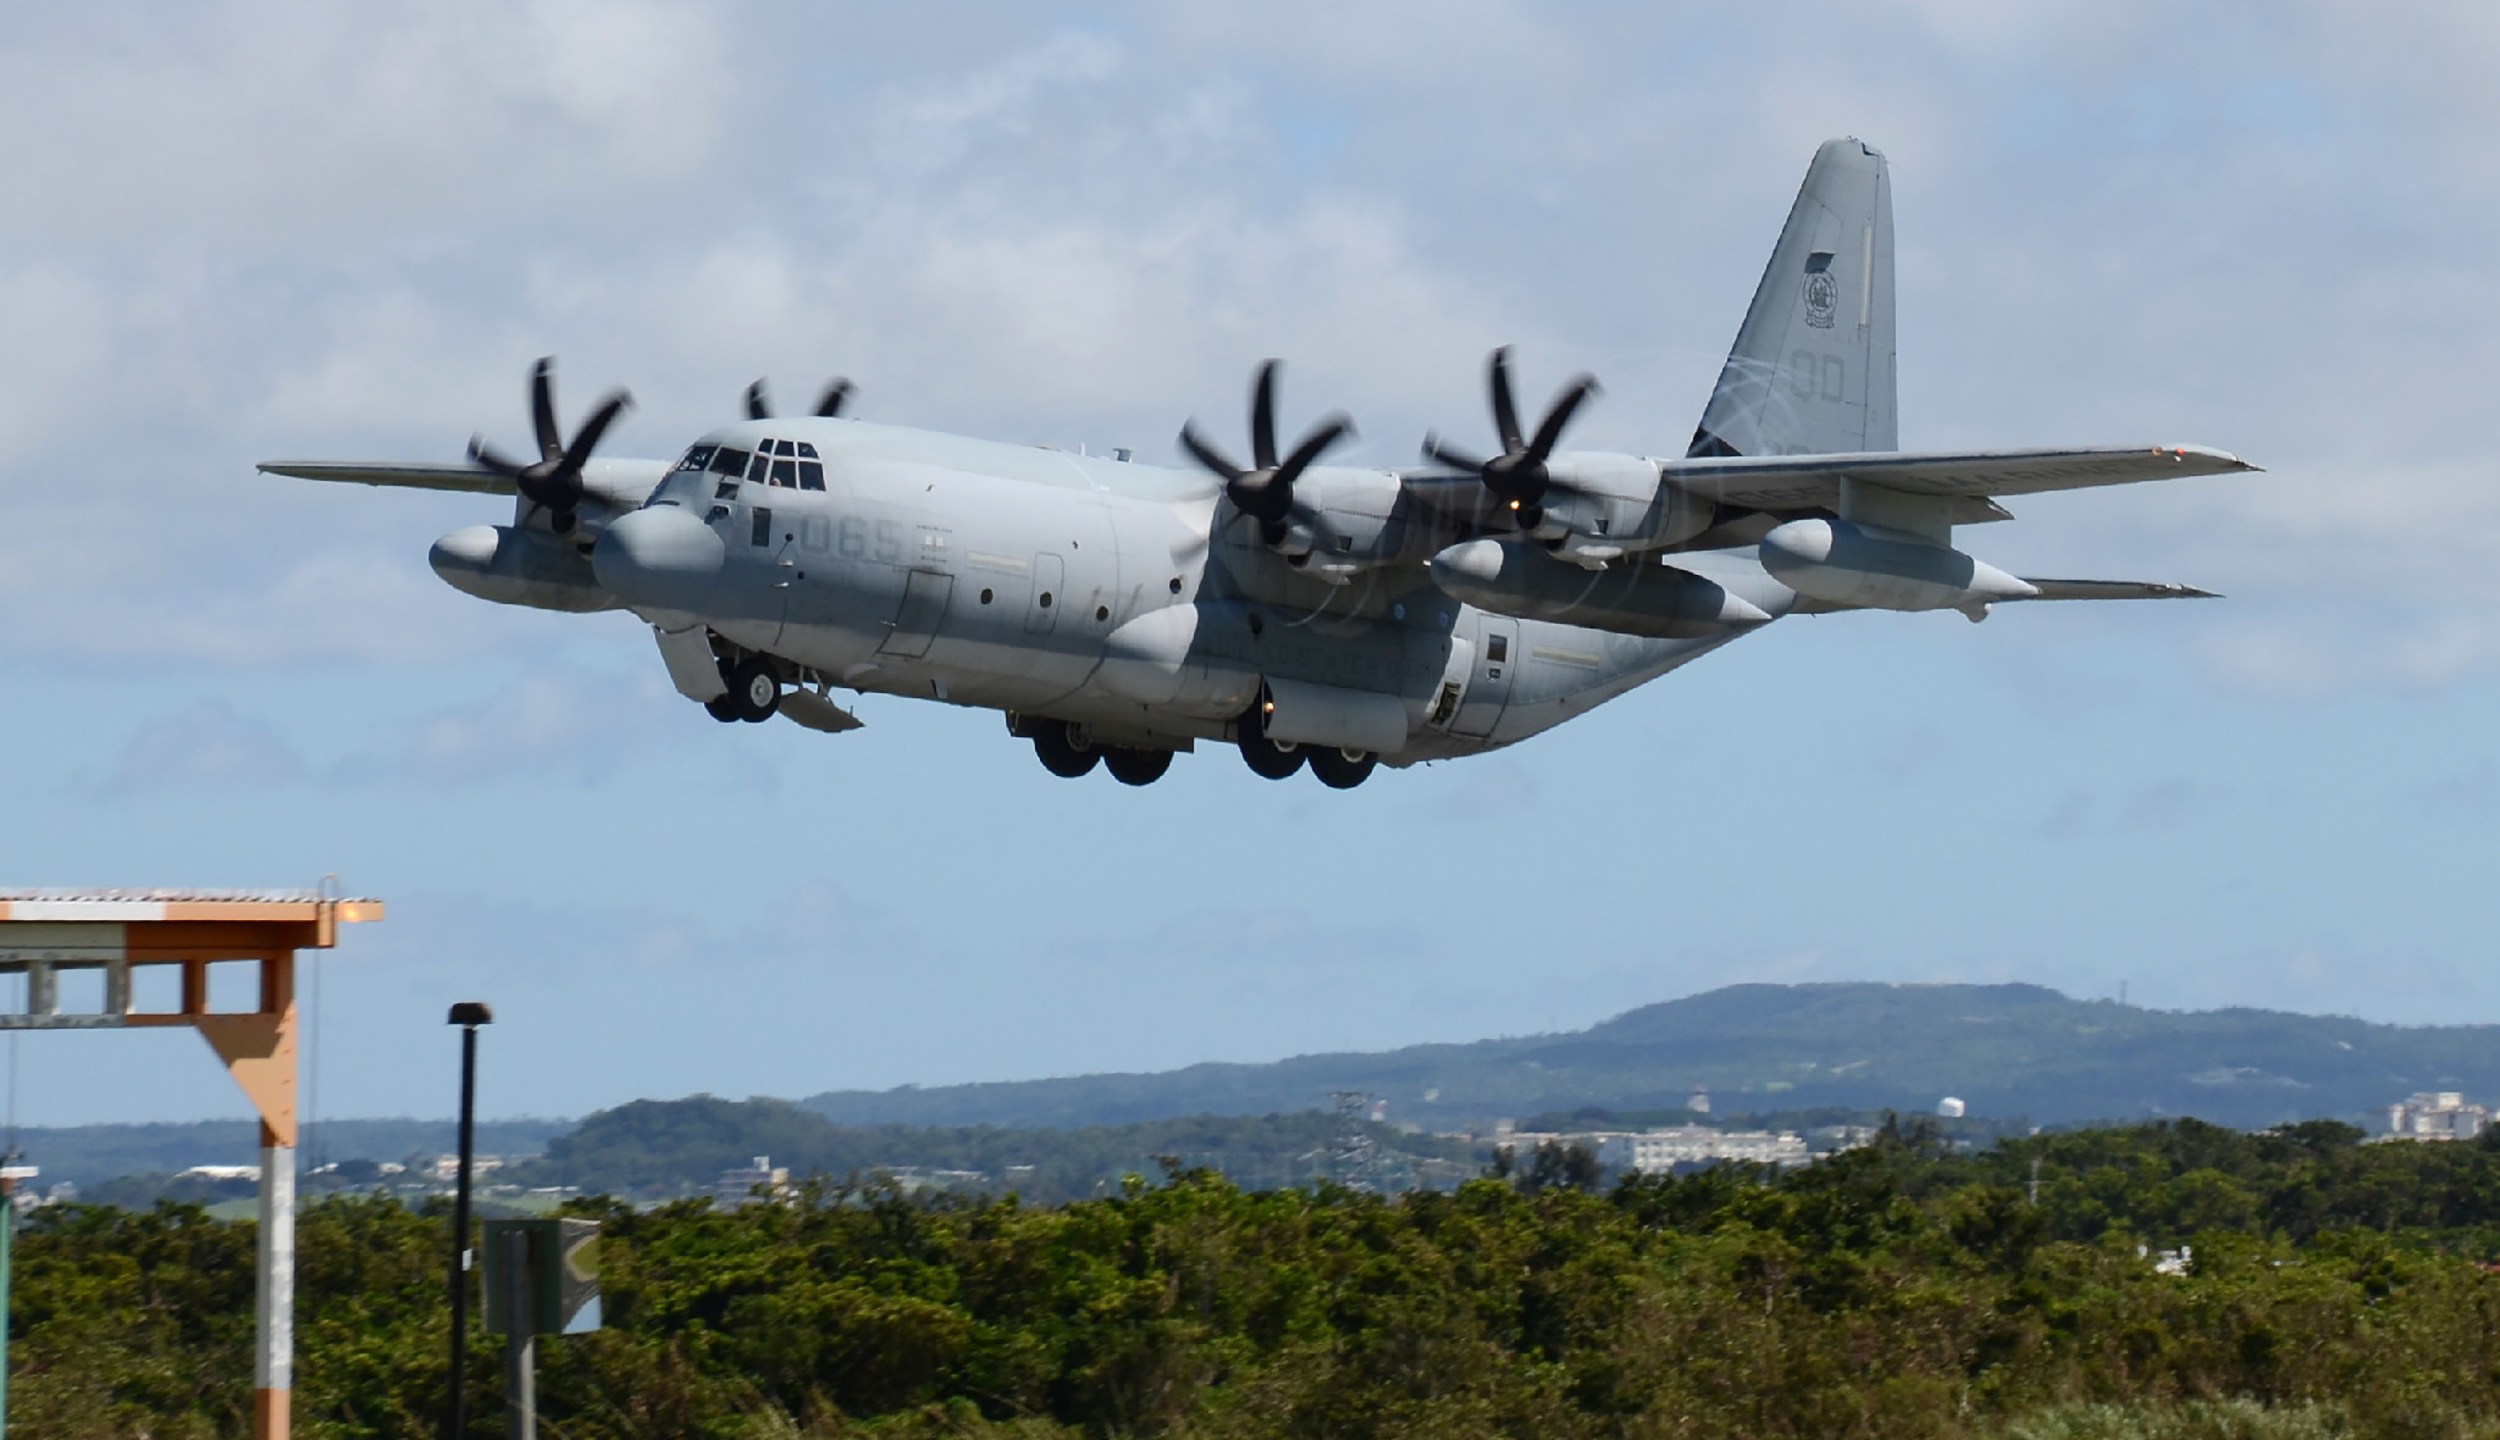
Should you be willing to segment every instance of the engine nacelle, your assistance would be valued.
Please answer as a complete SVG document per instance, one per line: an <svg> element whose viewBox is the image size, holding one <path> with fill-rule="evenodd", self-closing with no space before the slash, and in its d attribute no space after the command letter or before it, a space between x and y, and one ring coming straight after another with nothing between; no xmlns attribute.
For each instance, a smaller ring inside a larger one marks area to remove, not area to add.
<svg viewBox="0 0 2500 1440"><path fill-rule="evenodd" d="M1631 563L1594 571L1555 558L1534 542L1480 539L1443 549L1430 564L1435 584L1455 598L1492 613L1557 622L1655 638L1705 638L1769 621L1773 615L1704 576L1656 563Z"/></svg>
<svg viewBox="0 0 2500 1440"><path fill-rule="evenodd" d="M1401 504L1403 486L1392 472L1344 467L1312 467L1293 486L1293 510L1284 524L1281 540L1271 548L1314 577L1340 586L1366 571L1421 557L1408 552L1417 535Z"/></svg>
<svg viewBox="0 0 2500 1440"><path fill-rule="evenodd" d="M1586 566L1601 565L1623 553L1660 549L1691 539L1715 523L1717 506L1663 481L1658 462L1621 452L1561 452L1547 463L1552 482L1542 502L1543 516L1533 533L1565 558Z"/></svg>
<svg viewBox="0 0 2500 1440"><path fill-rule="evenodd" d="M2029 599L2039 594L2034 586L1949 546L1840 520L1816 518L1787 522L1768 533L1758 547L1765 571L1799 594L1838 605L1886 610L1915 611L1983 606L1995 601Z"/></svg>
<svg viewBox="0 0 2500 1440"><path fill-rule="evenodd" d="M598 584L590 563L571 542L543 531L505 526L476 525L452 532L434 542L428 560L442 580L463 592L496 603L584 614L620 607L620 600Z"/></svg>

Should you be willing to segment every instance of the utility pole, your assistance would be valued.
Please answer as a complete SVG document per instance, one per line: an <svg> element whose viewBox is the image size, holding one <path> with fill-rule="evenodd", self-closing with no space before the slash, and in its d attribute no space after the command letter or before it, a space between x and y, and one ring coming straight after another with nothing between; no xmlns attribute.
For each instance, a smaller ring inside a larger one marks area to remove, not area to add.
<svg viewBox="0 0 2500 1440"><path fill-rule="evenodd" d="M458 1141L458 1155L452 1244L450 1365L446 1433L450 1440L466 1440L464 1376L467 1344L468 1275L473 1260L469 1242L477 1027L492 1022L491 1010L484 1002L463 1002L452 1005L447 1022L462 1027L462 1054Z"/></svg>

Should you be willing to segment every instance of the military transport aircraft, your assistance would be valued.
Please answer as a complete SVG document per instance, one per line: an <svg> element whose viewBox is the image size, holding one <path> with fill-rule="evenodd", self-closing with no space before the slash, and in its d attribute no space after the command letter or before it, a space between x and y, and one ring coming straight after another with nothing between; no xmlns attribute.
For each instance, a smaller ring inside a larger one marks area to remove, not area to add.
<svg viewBox="0 0 2500 1440"><path fill-rule="evenodd" d="M822 732L857 728L834 688L997 709L1053 773L1149 784L1199 742L1230 742L1258 775L1282 779L1306 765L1323 784L1347 789L1376 767L1491 751L1534 735L1787 615L1855 609L1960 611L1977 621L1997 602L2202 596L2183 585L2015 577L1954 547L1955 527L2007 519L2003 496L2255 469L2228 453L2192 446L1914 453L1897 451L1892 225L1888 166L1871 146L1835 139L1817 151L1692 441L1680 458L1563 449L1562 435L1597 383L1572 379L1530 429L1516 403L1506 351L1493 352L1487 377L1497 451L1485 456L1428 436L1420 468L1393 470L1322 464L1352 424L1333 415L1280 444L1275 361L1255 373L1246 464L1191 423L1179 435L1194 471L845 419L850 386L837 381L809 417L776 417L758 381L743 421L708 432L673 462L594 458L599 441L630 400L612 392L567 441L558 428L549 361L531 380L537 456L519 463L474 440L465 464L270 462L261 470L303 478L515 495L512 523L456 530L433 544L432 567L455 588L494 602L585 613L623 607L650 624L674 687L724 721L791 720Z"/></svg>

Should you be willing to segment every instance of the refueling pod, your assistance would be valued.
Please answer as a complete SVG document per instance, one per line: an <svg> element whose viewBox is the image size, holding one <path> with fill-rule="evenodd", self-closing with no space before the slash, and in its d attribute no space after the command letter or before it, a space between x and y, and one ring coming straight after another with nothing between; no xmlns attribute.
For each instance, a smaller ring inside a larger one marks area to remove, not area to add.
<svg viewBox="0 0 2500 1440"><path fill-rule="evenodd" d="M1980 608L1994 602L2036 598L2037 587L1944 544L1828 517L1788 521L1769 532L1758 546L1762 567L1774 578L1804 596L1841 606L1904 611Z"/></svg>

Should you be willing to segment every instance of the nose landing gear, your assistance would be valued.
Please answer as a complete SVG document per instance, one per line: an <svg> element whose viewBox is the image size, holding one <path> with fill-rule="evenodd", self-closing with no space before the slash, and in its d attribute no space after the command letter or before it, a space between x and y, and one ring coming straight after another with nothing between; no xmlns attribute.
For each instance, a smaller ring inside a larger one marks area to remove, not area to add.
<svg viewBox="0 0 2500 1440"><path fill-rule="evenodd" d="M734 663L723 661L721 667L722 678L728 687L727 693L704 702L705 710L718 721L760 723L771 718L780 707L781 681L778 672L760 656L750 656Z"/></svg>

